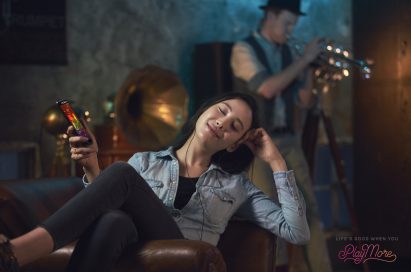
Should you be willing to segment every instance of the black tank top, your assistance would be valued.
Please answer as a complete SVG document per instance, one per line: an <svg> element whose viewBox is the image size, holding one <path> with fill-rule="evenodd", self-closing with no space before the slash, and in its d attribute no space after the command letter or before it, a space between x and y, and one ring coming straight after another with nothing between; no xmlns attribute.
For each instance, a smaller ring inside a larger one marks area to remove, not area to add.
<svg viewBox="0 0 411 272"><path fill-rule="evenodd" d="M174 203L174 207L181 210L189 201L191 197L196 190L196 184L198 180L198 177L190 178L192 177L186 177L180 176L179 178L179 182L177 190L176 197Z"/></svg>

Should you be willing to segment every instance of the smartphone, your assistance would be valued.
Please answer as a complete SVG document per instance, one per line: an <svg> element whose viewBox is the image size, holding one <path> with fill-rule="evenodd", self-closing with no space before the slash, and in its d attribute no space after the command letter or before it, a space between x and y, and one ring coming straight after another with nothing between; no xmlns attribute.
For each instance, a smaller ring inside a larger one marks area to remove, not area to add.
<svg viewBox="0 0 411 272"><path fill-rule="evenodd" d="M87 141L82 144L84 145L88 145L92 144L92 140L90 135L87 130L83 125L78 117L75 113L69 101L65 99L61 99L63 100L58 100L56 103L68 121L74 128L75 134L78 136L82 136L88 138L88 140Z"/></svg>

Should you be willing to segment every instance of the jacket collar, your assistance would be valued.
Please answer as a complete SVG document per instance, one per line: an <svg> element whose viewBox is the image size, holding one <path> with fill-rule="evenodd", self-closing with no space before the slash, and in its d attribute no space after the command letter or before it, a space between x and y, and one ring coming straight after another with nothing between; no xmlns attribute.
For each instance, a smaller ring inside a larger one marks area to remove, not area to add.
<svg viewBox="0 0 411 272"><path fill-rule="evenodd" d="M171 146L166 149L159 151L154 154L157 158L161 158L166 159L166 158L176 160L177 162L177 159L175 155L175 152L172 146ZM213 172L218 171L223 173L224 174L230 175L229 173L225 171L219 166L213 163L211 163L211 164L207 170L203 174L203 175L212 173ZM220 181L218 180L215 187L222 187L222 185Z"/></svg>
<svg viewBox="0 0 411 272"><path fill-rule="evenodd" d="M169 157L175 159L176 159L173 148L172 146L171 146L166 149L165 149L157 152L156 151L154 155L158 158L164 158Z"/></svg>

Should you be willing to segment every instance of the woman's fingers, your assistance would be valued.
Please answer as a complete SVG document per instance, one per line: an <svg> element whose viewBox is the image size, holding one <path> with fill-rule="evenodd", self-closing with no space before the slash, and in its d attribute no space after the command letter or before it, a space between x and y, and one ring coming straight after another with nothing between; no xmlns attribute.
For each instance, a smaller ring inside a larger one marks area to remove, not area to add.
<svg viewBox="0 0 411 272"><path fill-rule="evenodd" d="M88 146L84 147L78 146L72 146L70 150L70 153L75 154L81 154L86 155L90 154L97 153L96 148L95 150L94 146Z"/></svg>
<svg viewBox="0 0 411 272"><path fill-rule="evenodd" d="M72 145L81 144L88 141L88 138L87 137L79 136L70 136L69 139L69 143Z"/></svg>
<svg viewBox="0 0 411 272"><path fill-rule="evenodd" d="M255 154L257 149L261 146L261 134L260 129L255 129L251 131L250 131L248 135L247 136L247 140L243 143L245 144L249 147L254 154Z"/></svg>
<svg viewBox="0 0 411 272"><path fill-rule="evenodd" d="M77 160L85 158L89 158L91 155L95 153L95 151L91 148L72 147L70 150L71 156L73 159Z"/></svg>
<svg viewBox="0 0 411 272"><path fill-rule="evenodd" d="M68 138L69 144L71 148L79 148L83 147L83 143L87 142L88 140L88 138L87 137L79 136L72 136ZM84 148L86 148L90 150L91 151L97 152L97 149L95 145L94 144L92 145L84 146Z"/></svg>
<svg viewBox="0 0 411 272"><path fill-rule="evenodd" d="M253 153L254 155L255 151L255 147L253 143L249 140L248 140L244 142L245 145L249 147L249 148Z"/></svg>
<svg viewBox="0 0 411 272"><path fill-rule="evenodd" d="M263 129L259 128L255 130L250 134L249 139L252 142L257 145L261 144L262 140L263 132L262 134L262 130Z"/></svg>
<svg viewBox="0 0 411 272"><path fill-rule="evenodd" d="M85 121L82 117L80 120L83 125L86 129L91 138L92 141L95 142L95 137L93 133L91 131L88 125L87 121Z"/></svg>
<svg viewBox="0 0 411 272"><path fill-rule="evenodd" d="M70 152L72 153L76 153L83 154L92 153L96 151L92 148L86 147L71 147L71 148Z"/></svg>
<svg viewBox="0 0 411 272"><path fill-rule="evenodd" d="M244 134L242 138L238 141L238 145L240 145L244 143L248 143L246 142L249 141L250 137L254 131L256 129L252 129L250 130Z"/></svg>
<svg viewBox="0 0 411 272"><path fill-rule="evenodd" d="M74 132L74 127L70 125L67 129L66 132L66 133L69 137L75 135Z"/></svg>
<svg viewBox="0 0 411 272"><path fill-rule="evenodd" d="M71 157L74 160L88 159L87 158L91 157L92 154L88 153L90 154L73 153L72 152Z"/></svg>

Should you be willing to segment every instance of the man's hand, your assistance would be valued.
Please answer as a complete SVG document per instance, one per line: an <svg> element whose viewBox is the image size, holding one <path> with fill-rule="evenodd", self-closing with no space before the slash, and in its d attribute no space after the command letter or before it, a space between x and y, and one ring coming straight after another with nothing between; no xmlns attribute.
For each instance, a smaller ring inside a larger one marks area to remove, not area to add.
<svg viewBox="0 0 411 272"><path fill-rule="evenodd" d="M318 57L322 51L322 47L324 40L320 38L315 38L309 42L305 47L304 53L302 57L306 62L308 64L312 63Z"/></svg>

